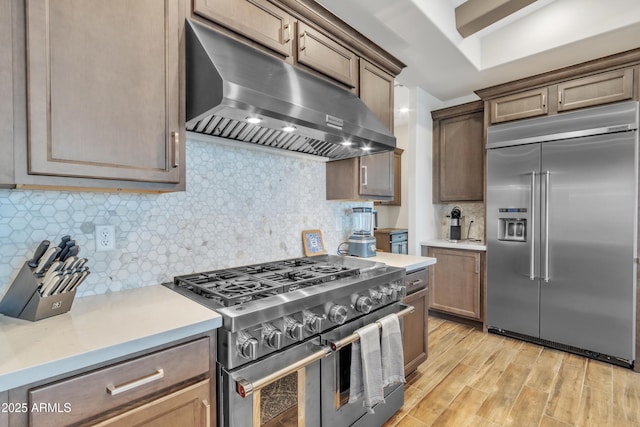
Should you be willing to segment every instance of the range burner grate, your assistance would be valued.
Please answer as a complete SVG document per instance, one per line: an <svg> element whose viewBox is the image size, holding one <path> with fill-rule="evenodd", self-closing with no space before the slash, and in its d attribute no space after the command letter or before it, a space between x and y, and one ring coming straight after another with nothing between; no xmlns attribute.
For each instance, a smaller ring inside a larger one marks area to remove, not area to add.
<svg viewBox="0 0 640 427"><path fill-rule="evenodd" d="M222 306L231 306L295 290L300 288L312 286L346 277L359 275L360 271L356 268L349 268L342 265L332 264L308 258L293 259L227 269L174 277L174 284L194 292L216 302Z"/></svg>

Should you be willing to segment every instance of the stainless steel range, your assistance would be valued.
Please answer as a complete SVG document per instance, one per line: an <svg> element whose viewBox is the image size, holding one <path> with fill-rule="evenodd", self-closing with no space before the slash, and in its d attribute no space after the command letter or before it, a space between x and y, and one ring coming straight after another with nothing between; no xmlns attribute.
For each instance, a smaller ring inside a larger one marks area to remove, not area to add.
<svg viewBox="0 0 640 427"><path fill-rule="evenodd" d="M331 255L299 258L175 277L173 282L164 285L222 314L223 326L218 331L218 425L223 426L262 426L287 421L287 425L310 426L330 425L334 427L356 425L381 425L403 405L403 385L385 388L386 403L377 406L374 414L368 414L360 402L348 405L350 361L350 343L354 341L354 331L391 313L404 314L412 310L399 302L406 293L403 283L405 270L370 261Z"/></svg>

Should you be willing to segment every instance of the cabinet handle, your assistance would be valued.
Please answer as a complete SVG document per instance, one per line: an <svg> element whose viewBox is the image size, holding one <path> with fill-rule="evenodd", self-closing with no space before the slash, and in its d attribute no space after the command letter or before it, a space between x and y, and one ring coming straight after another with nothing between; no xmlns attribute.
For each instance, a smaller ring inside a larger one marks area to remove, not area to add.
<svg viewBox="0 0 640 427"><path fill-rule="evenodd" d="M306 33L302 33L300 36L300 45L299 50L301 51L305 50L306 46L305 45L305 37Z"/></svg>
<svg viewBox="0 0 640 427"><path fill-rule="evenodd" d="M205 413L205 425L206 427L210 427L211 423L211 416L210 404L207 400L203 400L202 403Z"/></svg>
<svg viewBox="0 0 640 427"><path fill-rule="evenodd" d="M413 280L415 281L410 282L410 286L414 286L419 284L423 282L422 278L417 280Z"/></svg>
<svg viewBox="0 0 640 427"><path fill-rule="evenodd" d="M562 96L563 92L559 90L558 93L559 101L560 105L563 101L562 100Z"/></svg>
<svg viewBox="0 0 640 427"><path fill-rule="evenodd" d="M546 108L546 95L543 94L542 99L542 107L545 108Z"/></svg>
<svg viewBox="0 0 640 427"><path fill-rule="evenodd" d="M119 385L109 385L106 387L108 395L114 396L119 394L136 388L141 386L163 378L164 376L164 370L161 368L154 373L144 377Z"/></svg>
<svg viewBox="0 0 640 427"><path fill-rule="evenodd" d="M283 28L283 32L284 44L286 44L290 42L291 40L291 25L289 24L285 24Z"/></svg>
<svg viewBox="0 0 640 427"><path fill-rule="evenodd" d="M475 267L475 273L478 274L480 273L480 259L478 258L476 258Z"/></svg>
<svg viewBox="0 0 640 427"><path fill-rule="evenodd" d="M368 166L364 165L362 166L361 167L361 185L363 186L367 186L368 184L368 176L367 167Z"/></svg>
<svg viewBox="0 0 640 427"><path fill-rule="evenodd" d="M177 168L179 165L179 132L172 132L171 136L172 142L172 160L171 164L172 168Z"/></svg>

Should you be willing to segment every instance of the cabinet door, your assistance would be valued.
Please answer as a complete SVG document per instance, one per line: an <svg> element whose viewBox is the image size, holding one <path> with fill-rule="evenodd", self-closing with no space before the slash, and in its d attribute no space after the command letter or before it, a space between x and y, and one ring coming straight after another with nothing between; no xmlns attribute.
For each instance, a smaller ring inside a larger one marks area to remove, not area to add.
<svg viewBox="0 0 640 427"><path fill-rule="evenodd" d="M405 316L403 320L403 348L405 364L405 375L407 375L415 370L421 363L427 359L428 349L428 289L425 288L404 298L402 302L415 307L415 312Z"/></svg>
<svg viewBox="0 0 640 427"><path fill-rule="evenodd" d="M7 0L1 0L0 3L0 136L0 149L3 153L0 157L0 186L5 185L12 185L14 181L13 126L13 87L12 70L13 66L12 55L12 2Z"/></svg>
<svg viewBox="0 0 640 427"><path fill-rule="evenodd" d="M600 74L570 81L558 84L558 111L564 111L631 99L633 96L633 69L629 68Z"/></svg>
<svg viewBox="0 0 640 427"><path fill-rule="evenodd" d="M437 258L437 263L430 268L430 285L429 308L455 315L462 316L481 321L480 283L481 279L481 253L464 250L454 250L435 248L429 248L429 256Z"/></svg>
<svg viewBox="0 0 640 427"><path fill-rule="evenodd" d="M161 397L141 406L92 426L97 427L125 427L147 425L151 425L155 427L211 427L210 402L210 392L209 379L201 382L179 390L171 394Z"/></svg>
<svg viewBox="0 0 640 427"><path fill-rule="evenodd" d="M364 156L359 158L360 164L360 184L359 191L360 195L374 197L389 197L393 196L394 186L393 166L394 156L394 152L388 152Z"/></svg>
<svg viewBox="0 0 640 427"><path fill-rule="evenodd" d="M181 106L181 42L185 11L183 1L136 0L86 1L62 0L32 0L27 2L27 77L29 174L67 176L167 183L179 183L183 166L184 122Z"/></svg>
<svg viewBox="0 0 640 427"><path fill-rule="evenodd" d="M292 52L292 40L293 22L292 17L287 13L266 0L194 0L193 8L195 13L241 34L246 37L275 51L286 57L290 56Z"/></svg>
<svg viewBox="0 0 640 427"><path fill-rule="evenodd" d="M296 59L298 63L305 65L342 83L351 88L356 88L358 81L358 57L352 52L315 29L302 22L298 22L298 33L297 54Z"/></svg>
<svg viewBox="0 0 640 427"><path fill-rule="evenodd" d="M402 158L402 154L404 150L398 148L394 149L393 172L393 185L394 189L392 199L389 201L379 201L375 203L378 205L401 206L402 202Z"/></svg>
<svg viewBox="0 0 640 427"><path fill-rule="evenodd" d="M490 111L490 123L494 124L514 120L539 116L547 114L548 109L547 105L548 95L548 88L545 87L511 95L505 97L494 99L489 101Z"/></svg>
<svg viewBox="0 0 640 427"><path fill-rule="evenodd" d="M384 125L393 133L394 103L394 80L393 76L363 59L360 59L360 98Z"/></svg>
<svg viewBox="0 0 640 427"><path fill-rule="evenodd" d="M472 114L463 115L442 120L439 125L439 142L438 146L439 168L439 202L460 201L483 201L484 160L483 131L484 116L482 112L477 112Z"/></svg>

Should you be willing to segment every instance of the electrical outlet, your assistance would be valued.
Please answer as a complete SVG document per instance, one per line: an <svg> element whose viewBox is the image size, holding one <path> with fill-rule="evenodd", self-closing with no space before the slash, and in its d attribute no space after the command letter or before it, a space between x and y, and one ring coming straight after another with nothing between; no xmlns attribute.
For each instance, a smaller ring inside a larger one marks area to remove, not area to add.
<svg viewBox="0 0 640 427"><path fill-rule="evenodd" d="M95 233L96 251L109 251L115 249L115 226L111 225L96 225L95 229Z"/></svg>

